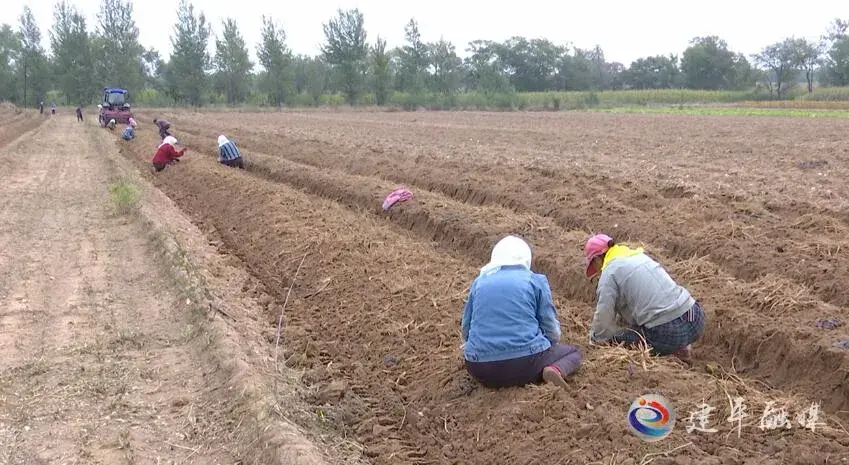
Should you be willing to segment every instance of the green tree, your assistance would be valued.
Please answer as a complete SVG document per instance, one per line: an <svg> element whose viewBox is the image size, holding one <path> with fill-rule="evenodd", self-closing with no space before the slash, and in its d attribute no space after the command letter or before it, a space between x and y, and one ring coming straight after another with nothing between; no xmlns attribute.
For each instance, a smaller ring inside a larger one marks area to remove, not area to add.
<svg viewBox="0 0 849 465"><path fill-rule="evenodd" d="M607 74L610 80L607 89L618 90L625 88L627 76L627 69L624 64L617 62L611 62L606 64Z"/></svg>
<svg viewBox="0 0 849 465"><path fill-rule="evenodd" d="M66 98L66 103L82 105L86 102L90 102L97 89L94 84L90 37L88 33L84 16L64 0L56 4L54 12L54 23L50 33L50 37L53 59L54 74L57 78L59 86Z"/></svg>
<svg viewBox="0 0 849 465"><path fill-rule="evenodd" d="M593 88L599 88L603 86L603 71L598 69L592 57L592 52L579 49L575 49L573 55L565 53L558 59L554 84L554 89L559 90L575 91Z"/></svg>
<svg viewBox="0 0 849 465"><path fill-rule="evenodd" d="M586 59L590 61L590 67L591 81L589 89L601 90L611 88L613 82L616 78L615 73L610 63L606 61L604 52L600 45L597 45L590 50L585 51L583 54Z"/></svg>
<svg viewBox="0 0 849 465"><path fill-rule="evenodd" d="M849 86L849 37L843 37L835 40L831 45L824 59L823 79L828 85L837 86Z"/></svg>
<svg viewBox="0 0 849 465"><path fill-rule="evenodd" d="M157 50L150 48L144 51L141 56L141 65L144 82L144 87L164 91L166 88L164 79L164 73L166 64Z"/></svg>
<svg viewBox="0 0 849 465"><path fill-rule="evenodd" d="M447 95L456 93L462 83L463 62L457 55L453 44L441 38L438 42L434 43L428 44L428 57L430 64L430 86L433 91Z"/></svg>
<svg viewBox="0 0 849 465"><path fill-rule="evenodd" d="M800 37L800 39L794 39L794 43L797 55L798 64L805 73L808 94L813 93L813 86L815 75L822 61L821 59L823 52L825 46L823 42L814 42Z"/></svg>
<svg viewBox="0 0 849 465"><path fill-rule="evenodd" d="M139 43L139 30L133 18L133 7L132 0L102 0L96 31L97 38L90 43L96 67L96 74L99 81L100 87L115 86L121 86L132 91L139 88L143 83L140 65L140 56L145 51Z"/></svg>
<svg viewBox="0 0 849 465"><path fill-rule="evenodd" d="M372 86L375 96L376 104L380 106L384 105L388 102L392 89L392 71L390 67L390 56L386 49L386 41L378 36L375 45L372 50Z"/></svg>
<svg viewBox="0 0 849 465"><path fill-rule="evenodd" d="M425 90L426 74L429 63L428 56L428 46L421 40L421 36L416 19L412 17L404 29L406 44L396 50L395 54L397 58L398 66L398 77L396 82L398 90L414 94L420 94Z"/></svg>
<svg viewBox="0 0 849 465"><path fill-rule="evenodd" d="M773 85L779 99L783 97L788 89L788 83L791 83L796 73L800 66L800 56L798 52L795 39L788 38L780 42L775 43L763 48L760 53L753 56L755 62L759 64L763 69L769 73L767 77L771 93Z"/></svg>
<svg viewBox="0 0 849 465"><path fill-rule="evenodd" d="M229 104L243 103L246 99L250 83L250 77L253 64L250 59L246 44L238 29L236 22L229 18L223 24L222 40L216 40L215 64L217 69L217 80L219 89L223 91Z"/></svg>
<svg viewBox="0 0 849 465"><path fill-rule="evenodd" d="M285 102L294 86L294 75L292 55L286 45L286 37L284 29L273 22L271 18L263 16L262 20L261 41L257 46L259 62L264 70L259 82L260 88L267 94L270 103L279 107Z"/></svg>
<svg viewBox="0 0 849 465"><path fill-rule="evenodd" d="M178 20L175 26L175 32L171 39L173 50L166 72L169 92L176 101L198 106L202 104L204 95L208 85L207 73L210 68L211 60L207 50L208 42L211 32L205 16L201 11L196 17L193 5L186 0L180 0L178 8Z"/></svg>
<svg viewBox="0 0 849 465"><path fill-rule="evenodd" d="M363 15L358 9L343 11L339 9L337 17L322 25L327 42L322 47L322 53L326 62L332 66L338 79L348 104L355 104L361 92L365 73L367 68L368 46L366 42L366 34Z"/></svg>
<svg viewBox="0 0 849 465"><path fill-rule="evenodd" d="M18 101L18 95L16 91L16 67L19 61L19 56L21 43L17 35L10 25L3 23L0 27L0 101L5 100L14 101Z"/></svg>
<svg viewBox="0 0 849 465"><path fill-rule="evenodd" d="M330 67L319 56L309 59L306 65L307 87L307 92L311 97L315 105L318 106L321 97L328 89L329 81L328 76L330 72Z"/></svg>
<svg viewBox="0 0 849 465"><path fill-rule="evenodd" d="M22 103L26 106L35 106L38 101L44 98L48 89L48 63L41 42L41 34L30 7L25 5L24 10L19 19L19 36L21 45L20 62L18 69L20 77L18 82L21 86L23 98Z"/></svg>
<svg viewBox="0 0 849 465"><path fill-rule="evenodd" d="M757 72L743 54L738 53L734 56L731 76L729 86L732 89L749 89L754 85L757 78Z"/></svg>
<svg viewBox="0 0 849 465"><path fill-rule="evenodd" d="M729 50L725 41L716 36L708 36L706 37L696 37L690 41L690 46L683 52L681 67L683 82L686 87L693 89L707 89L714 90L730 88L734 80L735 54Z"/></svg>
<svg viewBox="0 0 849 465"><path fill-rule="evenodd" d="M505 42L496 46L495 50L513 86L520 92L532 92L543 91L554 88L556 79L554 74L558 69L559 61L566 51L564 47L556 45L546 39L536 39L528 40L523 37L512 37Z"/></svg>
<svg viewBox="0 0 849 465"><path fill-rule="evenodd" d="M845 21L840 19L834 19L821 39L823 43L824 54L820 71L820 79L823 84L834 86L844 86L849 85L849 36L847 36L847 30L849 30L849 21Z"/></svg>
<svg viewBox="0 0 849 465"><path fill-rule="evenodd" d="M825 34L820 38L826 42L833 42L846 37L846 33L849 28L849 21L845 21L838 18L836 18L830 24Z"/></svg>
<svg viewBox="0 0 849 465"><path fill-rule="evenodd" d="M505 93L511 93L516 91L503 71L503 66L496 52L498 44L492 41L476 40L469 43L466 50L471 55L465 60L466 76L466 88L475 91L486 94Z"/></svg>
<svg viewBox="0 0 849 465"><path fill-rule="evenodd" d="M627 72L627 76L626 81L630 87L638 89L652 89L673 88L677 86L679 82L679 70L677 64L677 56L671 55L668 57L659 55L651 57L641 58L633 62Z"/></svg>

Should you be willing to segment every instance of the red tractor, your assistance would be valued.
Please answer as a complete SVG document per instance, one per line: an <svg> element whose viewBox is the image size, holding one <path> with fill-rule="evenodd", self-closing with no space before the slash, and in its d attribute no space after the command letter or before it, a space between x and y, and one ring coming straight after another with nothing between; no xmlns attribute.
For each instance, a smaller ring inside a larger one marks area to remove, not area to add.
<svg viewBox="0 0 849 465"><path fill-rule="evenodd" d="M106 126L113 118L117 124L128 124L132 115L128 101L128 91L120 88L104 88L104 92L102 102L98 105L100 109L99 116L99 122L102 127Z"/></svg>

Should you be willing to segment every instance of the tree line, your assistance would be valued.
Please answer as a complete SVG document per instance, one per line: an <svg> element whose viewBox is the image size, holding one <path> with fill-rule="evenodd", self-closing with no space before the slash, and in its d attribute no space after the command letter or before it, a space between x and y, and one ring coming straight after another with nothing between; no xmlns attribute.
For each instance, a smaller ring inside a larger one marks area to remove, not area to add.
<svg viewBox="0 0 849 465"><path fill-rule="evenodd" d="M325 39L318 56L296 55L287 47L285 30L271 18L263 16L260 42L256 45L256 57L252 57L234 19L224 19L220 35L214 34L208 19L187 0L178 1L177 20L171 35L172 53L166 60L157 49L142 47L133 14L132 0L102 0L95 24L90 26L78 8L64 0L55 4L47 50L30 7L25 6L17 27L0 24L0 99L32 107L52 91L70 105L84 105L97 101L104 86L127 88L132 95L158 95L172 103L197 106L212 103L242 104L247 102L268 105L318 104L326 94L341 94L347 104L362 103L368 94L370 103L385 105L394 94L454 96L461 93L504 94L527 92L638 89L762 90L773 98L782 98L797 81L805 82L810 93L816 83L827 86L849 86L849 21L835 19L818 41L791 37L769 45L749 57L731 50L726 42L717 36L695 37L682 54L647 56L626 65L607 60L601 46L586 49L554 43L544 38L513 37L503 41L476 40L466 45L467 58L460 58L455 44L442 38L434 42L424 42L415 18L406 23L404 43L392 49L380 36L370 42L363 15L358 9L342 10L322 25Z"/></svg>

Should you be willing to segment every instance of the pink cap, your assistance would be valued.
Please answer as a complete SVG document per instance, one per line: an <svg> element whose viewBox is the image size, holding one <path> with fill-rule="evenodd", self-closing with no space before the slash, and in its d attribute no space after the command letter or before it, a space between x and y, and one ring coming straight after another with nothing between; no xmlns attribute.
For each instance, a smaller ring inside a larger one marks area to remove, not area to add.
<svg viewBox="0 0 849 465"><path fill-rule="evenodd" d="M600 272L592 266L592 260L597 257L604 254L608 250L610 241L612 241L612 238L605 234L595 234L587 240L584 249L584 255L587 263L586 268L586 273L587 277L593 277Z"/></svg>

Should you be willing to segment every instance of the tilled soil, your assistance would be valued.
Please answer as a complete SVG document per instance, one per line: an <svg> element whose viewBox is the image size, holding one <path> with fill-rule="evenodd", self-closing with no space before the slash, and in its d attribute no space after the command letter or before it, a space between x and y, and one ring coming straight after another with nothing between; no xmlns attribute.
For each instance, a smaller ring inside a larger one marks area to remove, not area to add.
<svg viewBox="0 0 849 465"><path fill-rule="evenodd" d="M143 127L136 140L122 145L123 151L146 175L267 286L281 310L290 284L298 273L286 311L284 339L289 364L307 369L303 380L317 387L316 410L352 432L376 463L706 463L828 463L849 457L849 436L839 423L849 403L845 382L846 353L831 345L846 338L845 327L822 329L816 323L828 318L846 318L842 285L847 222L842 149L827 136L846 129L843 121L605 115L297 113L231 114L163 114L175 123L174 133L190 150L184 161L154 176L146 170L159 139L152 128ZM583 348L588 359L567 393L544 387L488 391L474 384L462 369L458 327L465 291L496 240L508 232L524 235L534 246L536 268L550 276L566 340ZM643 360L637 353L586 346L586 328L592 313L593 287L582 275L579 251L588 232L599 229L643 244L704 302L709 320L706 338L697 348L698 363L690 370L669 360ZM681 423L668 440L647 445L627 432L624 418L629 402L644 392L659 392L673 400ZM811 432L798 426L780 431L757 428L767 402L790 406L793 416L813 402L821 402L828 425ZM245 172L215 163L215 137L221 131L237 141L250 162ZM687 432L686 417L703 400L717 408L710 418L717 433ZM749 401L749 423L738 437L727 421L729 396L737 394ZM381 198L400 183L412 188L417 197L385 214L380 208ZM813 156L827 161L826 168L797 168L791 164ZM268 311L268 326L276 325L276 311Z"/></svg>

